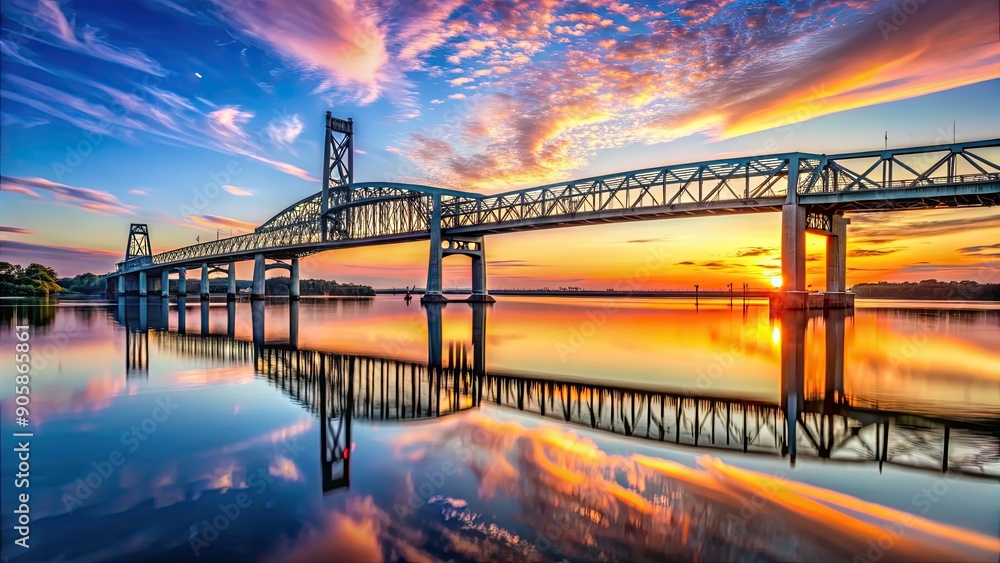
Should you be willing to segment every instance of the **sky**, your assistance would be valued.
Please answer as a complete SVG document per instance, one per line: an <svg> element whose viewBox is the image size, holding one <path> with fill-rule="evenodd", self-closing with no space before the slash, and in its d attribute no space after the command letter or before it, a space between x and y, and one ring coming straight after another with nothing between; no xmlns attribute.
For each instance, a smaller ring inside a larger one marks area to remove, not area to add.
<svg viewBox="0 0 1000 563"><path fill-rule="evenodd" d="M51 264L60 275L110 271L123 256L130 222L148 223L154 252L248 231L320 187L324 112L355 120L355 180L407 182L489 193L594 175L727 156L799 151L831 153L895 147L1000 138L1000 7L995 0L789 0L778 2L731 0L661 2L481 0L138 0L126 3L72 0L1 0L0 47L0 261ZM624 280L649 288L723 287L728 283L766 288L780 265L780 213L602 225L490 236L486 240L489 287L611 287ZM964 280L1000 283L1000 214L989 208L853 215L848 237L848 284L873 281ZM302 260L303 276L388 287L425 284L427 242L326 252ZM809 235L808 284L821 289L825 272L825 239ZM469 286L469 263L462 256L445 260L445 287ZM248 278L251 266L242 263L239 276Z"/></svg>

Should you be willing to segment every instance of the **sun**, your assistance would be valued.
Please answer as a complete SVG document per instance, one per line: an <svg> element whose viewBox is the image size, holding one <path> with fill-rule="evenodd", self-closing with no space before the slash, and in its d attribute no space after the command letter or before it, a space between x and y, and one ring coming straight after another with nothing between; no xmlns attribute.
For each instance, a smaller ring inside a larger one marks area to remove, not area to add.
<svg viewBox="0 0 1000 563"><path fill-rule="evenodd" d="M782 286L783 282L782 276L778 275L777 275L770 277L770 281L774 288L779 288Z"/></svg>

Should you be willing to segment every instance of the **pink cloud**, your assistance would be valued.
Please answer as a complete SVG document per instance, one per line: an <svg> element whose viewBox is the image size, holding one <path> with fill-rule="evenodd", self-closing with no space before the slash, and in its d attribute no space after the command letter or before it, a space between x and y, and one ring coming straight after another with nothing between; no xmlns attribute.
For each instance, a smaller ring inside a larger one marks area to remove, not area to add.
<svg viewBox="0 0 1000 563"><path fill-rule="evenodd" d="M35 233L27 229L20 228L16 227L4 226L0 226L0 232L5 232L14 234L18 234L31 235Z"/></svg>
<svg viewBox="0 0 1000 563"><path fill-rule="evenodd" d="M387 88L394 89L405 83L401 73L392 68L386 48L386 37L376 12L365 5L348 0L333 0L322 2L298 3L291 10L284 0L247 0L237 5L226 1L216 0L215 3L223 18L270 46L291 64L304 70L315 72L324 79L319 91L335 88L352 95L357 102L365 104L375 101Z"/></svg>
<svg viewBox="0 0 1000 563"><path fill-rule="evenodd" d="M34 197L40 197L34 190L44 190L53 194L56 200L87 210L103 214L132 214L135 207L123 203L115 196L107 192L88 188L76 187L50 181L43 178L20 178L5 176L0 176L0 188Z"/></svg>
<svg viewBox="0 0 1000 563"><path fill-rule="evenodd" d="M246 232L251 231L257 227L257 224L223 216L208 214L189 216L186 218L195 226L204 230L214 230L218 229L227 230L234 230Z"/></svg>
<svg viewBox="0 0 1000 563"><path fill-rule="evenodd" d="M252 196L253 192L236 186L228 185L223 185L222 188L228 193L238 196Z"/></svg>

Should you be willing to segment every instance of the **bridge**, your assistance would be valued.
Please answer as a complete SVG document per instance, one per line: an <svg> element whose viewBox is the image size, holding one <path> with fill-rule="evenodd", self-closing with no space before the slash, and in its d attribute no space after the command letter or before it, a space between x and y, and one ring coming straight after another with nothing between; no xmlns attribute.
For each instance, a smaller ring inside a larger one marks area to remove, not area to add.
<svg viewBox="0 0 1000 563"><path fill-rule="evenodd" d="M126 377L145 377L151 350L208 361L206 366L253 365L256 373L321 419L325 489L347 485L351 422L381 423L432 419L476 408L498 408L623 436L712 450L787 457L793 464L798 456L858 463L891 464L933 471L957 472L973 476L1000 477L1000 421L986 413L958 413L928 405L890 405L845 393L843 366L845 323L851 312L842 309L823 312L785 311L774 319L782 334L781 392L774 400L754 400L714 395L702 389L658 389L597 383L541 374L505 373L486 369L486 303L472 303L472 332L466 341L443 342L442 304L429 304L425 309L428 326L427 362L388 357L299 349L297 340L298 302L290 302L288 338L280 342L265 342L263 301L252 302L253 339L234 338L235 303L227 303L228 325L225 334L210 334L207 302L202 302L201 334L184 334L182 322L171 332L168 307L150 305L151 313L121 299L115 314L126 330ZM822 317L826 326L825 379L821 387L805 385L804 345L809 315ZM163 317L149 324L161 310Z"/></svg>
<svg viewBox="0 0 1000 563"><path fill-rule="evenodd" d="M472 286L470 301L493 301L487 290L485 237L491 234L617 222L767 212L782 213L782 289L771 295L772 305L779 308L853 307L853 295L846 292L846 239L850 213L996 205L1000 193L1000 139L830 155L798 152L727 158L649 168L493 194L389 182L355 182L353 172L353 121L333 118L328 111L325 130L325 164L321 191L294 203L249 233L154 254L150 250L148 226L132 224L124 260L107 276L110 295L159 293L169 299L169 277L177 275L179 295L186 293L186 270L200 267L202 298L207 300L210 273L228 274L228 299L235 299L235 262L254 260L252 299L263 299L266 270L280 267L290 272L290 298L299 298L299 258L316 253L343 248L429 240L428 278L422 302L447 302L442 289L442 260L456 254L471 258ZM805 232L821 233L827 237L825 294L812 296L806 289Z"/></svg>

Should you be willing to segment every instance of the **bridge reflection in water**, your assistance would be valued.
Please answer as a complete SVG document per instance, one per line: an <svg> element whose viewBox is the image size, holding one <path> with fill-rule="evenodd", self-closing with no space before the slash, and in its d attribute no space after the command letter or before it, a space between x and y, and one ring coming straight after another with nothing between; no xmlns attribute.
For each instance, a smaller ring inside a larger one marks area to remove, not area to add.
<svg viewBox="0 0 1000 563"><path fill-rule="evenodd" d="M201 302L201 334L185 333L185 306L178 307L177 324L172 330L167 304L148 305L119 302L115 317L126 329L126 377L147 377L150 339L159 351L224 363L253 363L258 374L321 419L324 492L348 486L352 420L393 421L432 419L488 404L615 434L687 446L787 457L792 465L799 456L854 462L871 462L880 469L887 463L929 470L995 478L1000 475L1000 420L984 415L901 407L889 409L844 394L844 324L853 311L837 310L811 315L826 324L825 387L805 392L805 342L810 312L789 310L772 317L781 339L781 396L778 402L747 400L701 393L698 386L673 391L614 386L528 374L487 372L486 367L486 319L490 304L469 303L472 313L471 347L464 342L443 343L442 304L425 304L428 335L428 363L378 357L298 349L299 301L289 301L288 342L264 342L264 301L251 302L253 340L235 339L235 303L228 302L226 334L210 334L207 302Z"/></svg>

